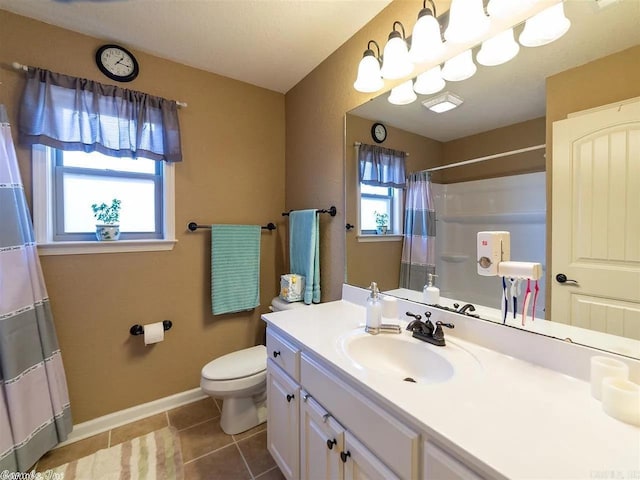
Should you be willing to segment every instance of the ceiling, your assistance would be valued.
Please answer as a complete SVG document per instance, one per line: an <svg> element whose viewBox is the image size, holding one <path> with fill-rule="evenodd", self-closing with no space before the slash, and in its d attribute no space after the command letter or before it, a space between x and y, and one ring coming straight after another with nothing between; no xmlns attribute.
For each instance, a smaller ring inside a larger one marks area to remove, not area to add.
<svg viewBox="0 0 640 480"><path fill-rule="evenodd" d="M391 0L0 0L0 8L18 14L71 30L117 43L130 48L282 93L287 92L391 2Z"/></svg>
<svg viewBox="0 0 640 480"><path fill-rule="evenodd" d="M640 44L640 0L621 0L617 2L600 2L607 7L600 8L594 0L565 0L565 13L572 23L571 28L562 38L548 45L535 48L521 47L519 54L508 63L493 67L478 66L478 70L474 77L460 82L448 82L443 91L451 91L464 99L463 105L451 111L439 114L434 113L422 106L421 102L436 95L418 95L418 100L409 105L399 106L387 102L388 92L349 112L355 115L375 121L381 121L395 127L443 142L535 118L545 116L545 78L568 69L624 49ZM515 30L517 35L522 27Z"/></svg>

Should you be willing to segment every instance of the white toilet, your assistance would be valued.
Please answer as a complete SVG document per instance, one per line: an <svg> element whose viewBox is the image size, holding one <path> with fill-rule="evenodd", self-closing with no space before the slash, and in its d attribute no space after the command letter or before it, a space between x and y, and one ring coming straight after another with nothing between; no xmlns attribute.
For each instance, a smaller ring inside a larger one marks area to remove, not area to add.
<svg viewBox="0 0 640 480"><path fill-rule="evenodd" d="M213 360L204 366L201 373L200 387L208 396L224 399L220 424L223 431L228 434L236 434L250 429L266 421L267 416L266 403L266 370L267 354L264 344L233 352ZM303 302L288 303L275 296L270 307L273 312L296 308L305 307Z"/></svg>

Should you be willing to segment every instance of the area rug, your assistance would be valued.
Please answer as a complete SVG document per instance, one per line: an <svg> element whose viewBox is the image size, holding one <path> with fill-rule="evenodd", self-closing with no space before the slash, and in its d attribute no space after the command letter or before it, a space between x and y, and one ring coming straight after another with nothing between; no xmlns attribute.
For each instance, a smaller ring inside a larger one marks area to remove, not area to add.
<svg viewBox="0 0 640 480"><path fill-rule="evenodd" d="M60 466L44 473L43 478L48 479L81 480L183 480L183 464L179 437L177 432L174 428L168 427L133 439L106 449L100 450L93 454Z"/></svg>

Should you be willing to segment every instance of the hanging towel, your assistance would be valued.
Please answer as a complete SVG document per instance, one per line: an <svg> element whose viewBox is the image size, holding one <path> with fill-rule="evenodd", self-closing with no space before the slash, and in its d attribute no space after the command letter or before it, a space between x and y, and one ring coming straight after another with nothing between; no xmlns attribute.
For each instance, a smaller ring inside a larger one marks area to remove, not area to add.
<svg viewBox="0 0 640 480"><path fill-rule="evenodd" d="M291 272L305 277L306 281L303 300L305 304L320 303L320 273L319 250L319 221L316 209L306 210L292 211L289 216L290 244L290 260Z"/></svg>
<svg viewBox="0 0 640 480"><path fill-rule="evenodd" d="M260 304L259 293L260 264L260 243L261 227L257 225L211 225L212 256L212 311L214 315L249 310L256 307Z"/></svg>

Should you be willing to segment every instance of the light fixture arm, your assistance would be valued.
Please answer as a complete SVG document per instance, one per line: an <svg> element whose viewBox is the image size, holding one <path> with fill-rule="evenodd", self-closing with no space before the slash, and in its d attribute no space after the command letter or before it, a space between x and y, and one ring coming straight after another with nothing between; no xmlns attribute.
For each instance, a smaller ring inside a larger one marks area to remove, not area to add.
<svg viewBox="0 0 640 480"><path fill-rule="evenodd" d="M429 14L436 18L437 18L436 8L435 4L432 0L423 0L423 7L418 16L418 18L426 14ZM426 5L427 1L429 1L431 8L427 7Z"/></svg>
<svg viewBox="0 0 640 480"><path fill-rule="evenodd" d="M367 45L367 52L364 53L366 54L369 52L378 60L381 65L382 63L382 56L380 52L380 48L378 43L374 40L370 40ZM377 56L373 51L371 47L371 44L375 45L375 46L377 50Z"/></svg>
<svg viewBox="0 0 640 480"><path fill-rule="evenodd" d="M390 33L390 38L393 33L400 33L396 31L396 24L397 24L401 27L402 31L402 33L401 38L406 41L406 36L405 29L403 25L400 21L394 21L393 25L393 29L391 35Z"/></svg>

